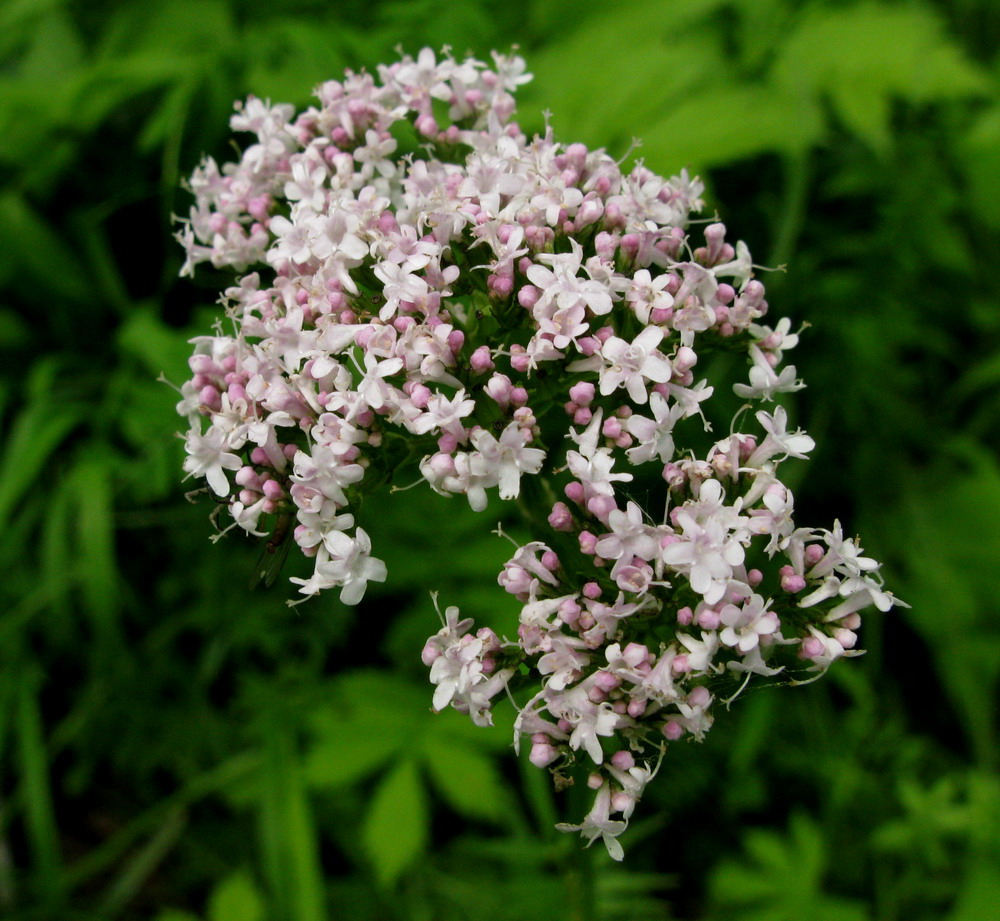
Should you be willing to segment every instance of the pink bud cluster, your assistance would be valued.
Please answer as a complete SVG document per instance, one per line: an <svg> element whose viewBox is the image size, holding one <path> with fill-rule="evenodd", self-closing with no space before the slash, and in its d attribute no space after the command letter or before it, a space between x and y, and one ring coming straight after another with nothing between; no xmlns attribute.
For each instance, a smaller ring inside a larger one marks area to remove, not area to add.
<svg viewBox="0 0 1000 921"><path fill-rule="evenodd" d="M745 243L729 244L722 223L708 223L692 240L690 215L701 208L701 183L684 173L664 180L639 163L626 173L605 151L556 144L550 132L528 139L514 121L513 91L528 78L521 58L494 54L491 66L422 50L418 56L318 87L319 105L301 113L252 98L238 108L231 126L256 138L236 164L205 161L190 180L196 201L179 237L187 252L185 274L204 261L242 275L225 293L226 324L197 341L178 411L188 418L186 471L205 480L243 530L262 535L293 515L292 539L316 563L311 577L295 580L306 597L336 587L344 603L356 603L387 572L354 514L360 498L412 469L442 496L464 495L474 510L484 510L490 490L521 506L534 539L519 547L498 580L523 605L516 637L506 639L447 608L443 627L425 646L437 711L451 704L485 725L501 691L529 688L516 721L516 740L530 739L530 760L565 785L575 764L586 766L596 803L577 829L621 859L618 839L669 741L704 736L719 690L798 668L817 673L854 650L860 609L892 606L874 563L842 532L799 528L793 521L793 495L777 474L785 459L806 457L814 443L779 407L739 413L725 439L706 440L705 404L715 389L696 372L703 357L719 349L746 355L748 374L732 390L752 408L803 386L782 355L798 343L787 320L762 326L768 306Z"/></svg>

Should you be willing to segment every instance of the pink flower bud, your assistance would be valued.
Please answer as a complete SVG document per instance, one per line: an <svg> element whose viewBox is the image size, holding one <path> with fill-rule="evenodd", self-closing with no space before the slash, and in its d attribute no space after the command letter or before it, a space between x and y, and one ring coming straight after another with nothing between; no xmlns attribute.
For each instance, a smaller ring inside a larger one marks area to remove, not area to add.
<svg viewBox="0 0 1000 921"><path fill-rule="evenodd" d="M824 645L820 639L814 636L810 636L802 640L800 651L801 658L814 658L820 656L824 651Z"/></svg>
<svg viewBox="0 0 1000 921"><path fill-rule="evenodd" d="M473 371L477 373L484 373L492 369L494 365L489 347L484 345L476 349L472 354L470 358L470 365Z"/></svg>
<svg viewBox="0 0 1000 921"><path fill-rule="evenodd" d="M412 384L409 393L410 399L417 408L422 409L426 409L430 398L433 395L431 390L426 385L416 382Z"/></svg>
<svg viewBox="0 0 1000 921"><path fill-rule="evenodd" d="M645 645L631 641L622 652L622 656L624 660L630 667L634 668L649 661L650 654L648 649Z"/></svg>
<svg viewBox="0 0 1000 921"><path fill-rule="evenodd" d="M562 502L556 502L553 506L552 510L548 518L548 522L553 529L558 531L565 532L571 531L573 526L572 514L568 506Z"/></svg>
<svg viewBox="0 0 1000 921"><path fill-rule="evenodd" d="M634 807L636 801L629 794L624 791L620 791L613 794L611 798L611 811L624 813Z"/></svg>
<svg viewBox="0 0 1000 921"><path fill-rule="evenodd" d="M569 391L570 398L578 404L583 407L589 406L593 400L595 395L595 385L591 382L578 382L571 387Z"/></svg>
<svg viewBox="0 0 1000 921"><path fill-rule="evenodd" d="M627 750L622 749L614 753L610 760L613 766L622 771L627 771L635 766L635 761L633 755Z"/></svg>
<svg viewBox="0 0 1000 921"><path fill-rule="evenodd" d="M845 650L853 648L856 644L858 639L857 634L850 629L839 628L833 631L833 637Z"/></svg>
<svg viewBox="0 0 1000 921"><path fill-rule="evenodd" d="M671 720L663 725L662 733L668 741L675 741L682 737L684 733L684 729L675 720Z"/></svg>
<svg viewBox="0 0 1000 921"><path fill-rule="evenodd" d="M711 609L701 610L697 616L697 623L700 628L707 630L716 630L721 622L719 613Z"/></svg>
<svg viewBox="0 0 1000 921"><path fill-rule="evenodd" d="M613 496L598 495L591 498L587 503L587 510L599 520L606 523L611 512L617 510L617 504Z"/></svg>
<svg viewBox="0 0 1000 921"><path fill-rule="evenodd" d="M608 438L615 439L619 437L622 431L621 422L613 416L605 419L602 428L602 434Z"/></svg>
<svg viewBox="0 0 1000 921"><path fill-rule="evenodd" d="M621 679L608 671L600 670L594 675L594 682L596 687L606 694L611 691L617 688L621 685Z"/></svg>
<svg viewBox="0 0 1000 921"><path fill-rule="evenodd" d="M259 488L260 482L258 475L253 467L247 465L239 469L236 473L234 478L237 485L254 489Z"/></svg>
<svg viewBox="0 0 1000 921"><path fill-rule="evenodd" d="M711 699L711 695L707 688L703 686L697 686L687 695L687 702L690 706L698 708L703 708L707 706Z"/></svg>
<svg viewBox="0 0 1000 921"><path fill-rule="evenodd" d="M548 742L540 742L532 745L528 760L535 766L540 769L545 767L552 763L558 756L557 750Z"/></svg>

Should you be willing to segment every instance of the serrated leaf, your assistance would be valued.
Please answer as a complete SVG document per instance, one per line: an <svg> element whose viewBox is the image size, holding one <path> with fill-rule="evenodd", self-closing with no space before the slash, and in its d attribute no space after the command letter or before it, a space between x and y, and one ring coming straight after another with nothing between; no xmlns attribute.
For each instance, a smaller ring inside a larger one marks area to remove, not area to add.
<svg viewBox="0 0 1000 921"><path fill-rule="evenodd" d="M356 781L376 771L400 751L404 751L418 739L429 721L430 691L416 687L388 671L361 670L343 675L335 685L332 704L314 712L310 719L314 742L305 757L305 775L311 784L321 787L336 787Z"/></svg>
<svg viewBox="0 0 1000 921"><path fill-rule="evenodd" d="M362 839L365 851L373 864L376 877L382 885L392 884L424 852L429 836L429 815L425 792L415 764L411 759L406 759L386 774L375 788L370 808L363 824Z"/></svg>
<svg viewBox="0 0 1000 921"><path fill-rule="evenodd" d="M676 104L702 87L715 85L725 70L725 58L718 33L699 20L721 6L720 0L703 0L667 8L658 0L647 0L622 6L609 6L600 14L584 20L577 29L533 56L529 62L536 79L519 94L521 119L534 128L542 110L552 110L559 133L574 141L625 148L637 134L644 143L648 127ZM600 68L580 65L592 57L594 47L621 51L605 55ZM668 158L664 163L673 164L677 158Z"/></svg>
<svg viewBox="0 0 1000 921"><path fill-rule="evenodd" d="M932 10L917 6L902 7L869 0L840 9L814 6L806 11L790 36L777 49L771 75L774 85L787 91L828 94L838 114L845 124L877 149L884 149L890 140L889 100L897 96L917 102L956 98L985 92L989 85L984 74L944 32Z"/></svg>
<svg viewBox="0 0 1000 921"><path fill-rule="evenodd" d="M667 162L699 171L705 168L771 152L797 155L821 139L824 129L819 110L811 100L799 93L783 92L764 86L730 86L704 92L670 107L661 118L643 131L643 155L652 162Z"/></svg>
<svg viewBox="0 0 1000 921"><path fill-rule="evenodd" d="M456 812L474 819L482 819L501 824L510 807L505 785L493 761L468 745L451 740L434 733L424 740L423 761L436 788Z"/></svg>
<svg viewBox="0 0 1000 921"><path fill-rule="evenodd" d="M330 723L324 727L320 740L309 749L304 762L305 777L310 784L317 787L338 787L360 780L376 771L391 759L401 747L401 739L391 732L375 732L354 722Z"/></svg>
<svg viewBox="0 0 1000 921"><path fill-rule="evenodd" d="M244 871L237 871L218 884L211 893L208 903L208 921L261 921L265 916L265 906L262 896L249 875Z"/></svg>

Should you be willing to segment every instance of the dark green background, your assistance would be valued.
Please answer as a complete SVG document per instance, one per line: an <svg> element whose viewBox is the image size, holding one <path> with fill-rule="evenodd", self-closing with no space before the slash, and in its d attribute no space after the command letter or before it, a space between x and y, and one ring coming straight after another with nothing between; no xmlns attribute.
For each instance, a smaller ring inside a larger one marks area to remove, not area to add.
<svg viewBox="0 0 1000 921"><path fill-rule="evenodd" d="M997 461L1000 369L1000 17L992 0L885 2L527 0L332 2L2 0L0 11L0 475L0 916L6 919L126 919L236 921L699 918L708 921L982 921L1000 902L997 688L1000 675L1000 466ZM544 774L512 758L507 709L490 733L451 713L434 718L419 648L436 623L428 592L480 619L510 625L512 604L494 583L509 546L490 534L500 510L480 514L419 489L380 500L364 521L391 575L353 611L326 597L289 610L290 585L249 593L255 546L236 535L212 547L206 508L185 503L174 392L155 378L184 379L188 337L208 331L222 276L181 281L171 215L190 206L179 184L204 154L232 158L227 122L233 100L249 93L306 106L314 83L393 58L398 44L414 54L425 44L478 54L519 44L536 79L519 93L522 124L537 131L548 109L556 137L628 153L668 176L685 166L706 178L709 204L763 264L788 268L765 276L773 313L810 325L792 359L809 385L791 408L819 445L793 482L801 523L827 527L838 517L884 565L888 586L913 607L866 619L863 658L839 663L821 683L749 694L720 714L704 745L673 745L629 832L623 866L550 827L583 811L549 791Z"/></svg>

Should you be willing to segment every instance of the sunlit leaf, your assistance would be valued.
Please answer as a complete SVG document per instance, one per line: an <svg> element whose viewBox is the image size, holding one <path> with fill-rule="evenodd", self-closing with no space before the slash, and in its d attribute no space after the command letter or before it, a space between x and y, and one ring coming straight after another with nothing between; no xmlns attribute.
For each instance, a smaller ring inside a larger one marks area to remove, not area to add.
<svg viewBox="0 0 1000 921"><path fill-rule="evenodd" d="M542 109L551 111L559 134L596 146L612 144L615 155L624 154L634 136L645 142L648 134L681 101L700 98L705 90L718 85L725 72L724 54L718 33L697 20L721 5L717 0L669 6L653 0L606 8L601 14L584 20L578 27L530 58L529 65L536 78L522 93L522 118L533 127L539 123ZM605 49L601 67L584 66L597 48ZM685 162L683 154L662 159L665 171ZM654 146L656 157L644 147L639 153L659 164L662 148Z"/></svg>
<svg viewBox="0 0 1000 921"><path fill-rule="evenodd" d="M493 761L470 746L434 734L427 737L423 747L423 759L435 786L452 808L462 815L501 823L511 807L506 786Z"/></svg>
<svg viewBox="0 0 1000 921"><path fill-rule="evenodd" d="M818 108L811 100L799 93L778 91L766 86L730 86L704 92L673 105L665 106L660 117L643 131L643 153L655 162L671 160L675 169L684 166L697 170L770 152L798 154L820 140L824 129Z"/></svg>
<svg viewBox="0 0 1000 921"><path fill-rule="evenodd" d="M903 6L865 0L839 9L812 4L803 14L796 28L777 49L772 74L777 85L788 91L827 93L843 122L877 149L885 149L889 142L889 100L896 96L917 102L946 99L983 93L988 85L983 73L944 32L932 10L918 5Z"/></svg>
<svg viewBox="0 0 1000 921"><path fill-rule="evenodd" d="M337 683L331 704L314 712L310 720L314 740L308 751L305 762L305 773L311 784L323 787L337 787L365 777L385 764L398 752L402 752L419 739L430 720L429 707L430 695L387 671L372 671L347 672Z"/></svg>
<svg viewBox="0 0 1000 921"><path fill-rule="evenodd" d="M424 851L429 835L429 816L425 793L414 760L406 759L398 763L377 785L372 796L371 805L363 824L362 839L365 851L373 863L376 876L383 885L393 883Z"/></svg>
<svg viewBox="0 0 1000 921"><path fill-rule="evenodd" d="M266 909L262 896L249 874L244 871L237 871L224 879L213 889L208 902L208 921L262 921L266 914Z"/></svg>

